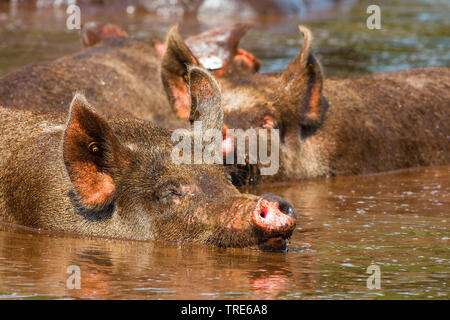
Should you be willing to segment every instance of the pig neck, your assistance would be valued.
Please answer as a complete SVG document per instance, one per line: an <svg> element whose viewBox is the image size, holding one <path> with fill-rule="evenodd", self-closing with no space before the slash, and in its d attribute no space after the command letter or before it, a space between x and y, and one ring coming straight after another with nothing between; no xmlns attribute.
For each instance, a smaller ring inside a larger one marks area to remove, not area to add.
<svg viewBox="0 0 450 320"><path fill-rule="evenodd" d="M44 207L53 207L55 216L60 210L66 212L71 205L67 197L58 196L58 193L63 193L69 189L67 178L63 168L60 142L64 128L62 116L58 119L33 113L0 108L0 121L5 130L0 137L0 215L1 221L36 227L42 227L47 217L41 214L51 210L40 210ZM71 229L62 218L60 227L67 230Z"/></svg>

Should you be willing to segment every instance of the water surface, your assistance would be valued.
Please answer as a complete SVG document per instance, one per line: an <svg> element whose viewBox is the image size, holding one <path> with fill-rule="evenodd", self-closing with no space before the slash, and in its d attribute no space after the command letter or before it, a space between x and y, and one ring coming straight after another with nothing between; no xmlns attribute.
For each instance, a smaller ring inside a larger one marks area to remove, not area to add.
<svg viewBox="0 0 450 320"><path fill-rule="evenodd" d="M0 298L40 298L135 299L315 299L448 299L450 272L449 228L450 224L450 167L431 167L376 175L322 179L307 182L261 186L253 192L276 192L294 204L298 217L298 224L285 253L264 252L251 249L225 249L192 244L132 241L74 236L31 231L0 224ZM369 290L366 283L369 276L366 271L371 264L379 266L381 271L381 290ZM66 283L69 276L66 269L72 265L79 266L81 271L81 289L68 289Z"/></svg>
<svg viewBox="0 0 450 320"><path fill-rule="evenodd" d="M263 61L262 72L278 72L284 69L289 62L299 51L301 43L297 25L304 24L312 29L314 36L314 47L324 67L326 75L356 76L382 71L391 71L416 67L435 66L450 66L450 3L445 0L394 0L378 2L381 9L381 30L368 30L366 26L367 7L374 2L369 0L347 1L327 1L335 4L309 11L297 16L263 16L227 15L220 13L199 15L197 19L184 19L179 16L150 14L137 10L130 14L124 9L105 6L102 10L81 10L81 22L93 21L113 23L120 25L132 36L140 38L157 37L163 40L170 26L176 23L180 23L180 31L185 37L212 28L238 22L250 24L252 28L242 41L242 47L250 51ZM0 75L25 64L45 60L51 60L82 49L78 30L66 30L67 15L64 8L48 6L39 8L24 5L14 8L1 2L0 7Z"/></svg>

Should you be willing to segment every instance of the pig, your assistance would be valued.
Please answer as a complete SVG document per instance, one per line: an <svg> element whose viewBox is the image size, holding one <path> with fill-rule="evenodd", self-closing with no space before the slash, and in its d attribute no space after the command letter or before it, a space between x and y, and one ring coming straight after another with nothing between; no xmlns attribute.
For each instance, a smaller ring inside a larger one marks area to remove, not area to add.
<svg viewBox="0 0 450 320"><path fill-rule="evenodd" d="M238 25L208 32L204 35L196 37L189 44L180 36L177 26L170 28L164 45L154 41L135 40L118 31L114 32L108 27L107 32L86 28L97 34L94 45L79 53L51 62L25 66L0 78L0 103L18 108L48 111L66 107L70 100L70 91L79 87L105 116L114 115L144 119L170 129L189 127L189 123L196 120L192 112L189 90L186 80L188 65L202 66L202 50L209 56L213 55L211 49L230 53L217 55L223 66L215 72L222 94L224 141L230 141L226 136L228 129L235 128L246 130L251 128L276 129L279 133L279 162L275 174L261 175L262 163L236 163L229 167L234 185L309 179L339 175L365 174L418 166L448 164L449 68L427 68L376 74L359 78L325 78L322 66L312 50L312 33L306 26L298 26L304 37L302 49L281 74L259 74L251 56L232 54L244 27ZM226 157L234 148L233 140L228 148L224 149Z"/></svg>
<svg viewBox="0 0 450 320"><path fill-rule="evenodd" d="M296 225L296 217L293 207L285 200L273 194L258 196L240 193L230 182L224 167L219 165L206 165L174 164L171 160L171 154L174 144L169 130L156 126L145 120L120 118L106 119L90 105L82 94L76 92L68 111L37 112L18 108L0 108L0 220L6 222L34 228L85 235L140 240L186 241L224 247L237 247L258 246L263 249L283 250ZM221 110L221 93L217 83L208 72L198 67L192 67L187 74L194 108ZM221 124L205 112L199 120L221 128Z"/></svg>
<svg viewBox="0 0 450 320"><path fill-rule="evenodd" d="M307 27L300 25L299 30L304 36L302 49L281 74L229 73L217 79L223 91L224 133L229 128L239 128L245 130L253 128L276 129L279 134L279 156L278 171L271 175L260 175L262 166L259 162L235 166L234 183L239 185L252 183L310 179L340 175L367 174L412 167L450 164L450 133L450 69L445 67L433 67L375 74L358 78L325 78L323 69L312 49L313 34ZM186 87L182 80L186 62L196 64L195 57L176 31L172 30L168 36L166 53L163 58L162 76L166 91L176 114L180 117L186 117L190 108Z"/></svg>
<svg viewBox="0 0 450 320"><path fill-rule="evenodd" d="M232 171L233 183L240 185L251 183L309 179L339 175L366 174L418 166L449 164L449 89L449 68L426 68L378 74L359 78L325 78L323 69L312 49L313 34L306 26L299 26L299 30L304 36L303 48L282 74L257 74L260 65L252 55L236 55L228 67L215 72L223 91L224 135L228 128L248 129L253 128L278 129L280 133L279 171L273 175L260 175L260 165L234 165ZM162 60L161 75L163 85L174 114L180 119L192 120L192 110L184 77L189 64L201 65L198 56L212 48L218 53L215 43L221 31L211 31L184 41L175 26L169 31Z"/></svg>
<svg viewBox="0 0 450 320"><path fill-rule="evenodd" d="M152 39L146 41L129 38L124 31L113 25L100 26L94 23L85 25L82 34L83 43L89 47L81 52L52 61L28 65L0 77L0 104L9 109L9 107L40 112L47 112L57 110L67 110L75 90L83 92L86 97L103 115L138 118L150 121L170 129L189 127L186 117L179 117L172 111L160 76L162 60L166 50L164 44ZM241 24L211 30L187 41L198 52L205 51L205 57L215 56L221 63L221 68L215 71L225 73L226 69L234 65L234 59L240 67L247 65L245 72L256 71L259 62L251 60L251 56L238 50L237 46L240 39L249 27ZM203 57L197 57L192 61L199 65L197 61ZM184 86L187 80L182 77ZM172 54L173 48L168 49ZM182 98L189 100L188 96Z"/></svg>

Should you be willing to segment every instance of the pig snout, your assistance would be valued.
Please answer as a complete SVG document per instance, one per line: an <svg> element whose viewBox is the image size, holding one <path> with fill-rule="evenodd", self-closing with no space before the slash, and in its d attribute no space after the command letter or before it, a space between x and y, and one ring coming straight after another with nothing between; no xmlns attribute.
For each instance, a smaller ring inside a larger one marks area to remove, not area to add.
<svg viewBox="0 0 450 320"><path fill-rule="evenodd" d="M290 238L295 228L297 220L293 206L288 202L282 198L274 194L266 193L259 197L251 194L243 194L237 198L233 198L228 202L217 204L217 208L221 208L221 212L218 217L205 214L205 221L212 219L212 223L218 226L221 232L214 232L208 242L213 242L220 246L231 247L258 247L262 250L279 251L284 251L286 248L286 239ZM210 207L214 211L214 206Z"/></svg>
<svg viewBox="0 0 450 320"><path fill-rule="evenodd" d="M284 250L286 246L286 242L285 239L290 237L296 225L297 218L293 206L288 202L282 198L274 194L266 193L259 198L251 216L252 221L261 234L263 240L260 244L260 249L275 250Z"/></svg>

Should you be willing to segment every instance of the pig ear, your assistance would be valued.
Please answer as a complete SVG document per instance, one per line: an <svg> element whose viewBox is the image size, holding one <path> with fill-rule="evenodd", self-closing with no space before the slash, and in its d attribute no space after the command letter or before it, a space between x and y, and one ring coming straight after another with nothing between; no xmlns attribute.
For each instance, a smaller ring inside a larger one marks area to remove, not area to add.
<svg viewBox="0 0 450 320"><path fill-rule="evenodd" d="M119 27L115 25L111 24L100 25L95 22L87 22L83 27L81 32L81 36L82 42L85 47L89 47L94 45L100 42L105 39L110 38L125 38L128 36L126 32Z"/></svg>
<svg viewBox="0 0 450 320"><path fill-rule="evenodd" d="M223 120L223 112L221 104L221 92L217 82L210 73L201 67L191 66L189 69L189 82L191 102L192 106L189 118L191 122L196 121L202 121L202 130L206 131L206 130L211 129L222 130Z"/></svg>
<svg viewBox="0 0 450 320"><path fill-rule="evenodd" d="M174 111L179 118L184 119L188 119L190 111L190 102L189 93L187 85L188 72L187 65L198 65L199 63L178 32L178 26L173 26L169 31L166 42L166 49L162 59L161 74L162 81L169 101Z"/></svg>
<svg viewBox="0 0 450 320"><path fill-rule="evenodd" d="M252 55L242 50L238 50L238 45L241 39L249 29L249 25L245 24L235 24L227 26L216 28L202 33L196 36L186 39L186 43L195 55L202 66L210 70L215 70L216 76L222 74L228 68L235 58L239 57L240 58L239 62L251 62L252 64L259 63ZM247 56L252 56L253 60L252 61L243 59L243 52L247 58Z"/></svg>
<svg viewBox="0 0 450 320"><path fill-rule="evenodd" d="M312 33L308 28L300 25L299 30L304 36L304 40L302 48L300 52L291 62L282 75L282 86L288 99L298 106L298 114L301 125L310 126L318 126L321 122L327 105L325 100L322 95L323 83L323 71L320 63L311 51Z"/></svg>
<svg viewBox="0 0 450 320"><path fill-rule="evenodd" d="M68 122L64 133L63 142L63 157L66 168L72 183L75 188L75 194L84 205L90 208L102 208L110 204L114 199L116 188L116 184L114 178L115 173L127 165L128 157L127 149L121 145L106 121L89 106L83 95L76 94L71 103Z"/></svg>

